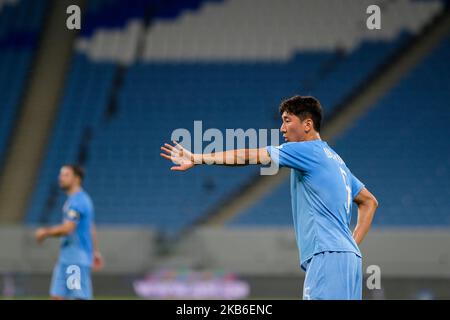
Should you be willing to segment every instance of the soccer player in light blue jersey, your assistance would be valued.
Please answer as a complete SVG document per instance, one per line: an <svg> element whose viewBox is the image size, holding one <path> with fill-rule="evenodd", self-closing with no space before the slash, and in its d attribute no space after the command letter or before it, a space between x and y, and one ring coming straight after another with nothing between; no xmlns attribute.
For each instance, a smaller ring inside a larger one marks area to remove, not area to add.
<svg viewBox="0 0 450 320"><path fill-rule="evenodd" d="M174 145L166 144L162 147L161 156L176 163L170 170L187 170L198 164L222 164L227 165L260 164L266 165L272 162L282 167L291 168L291 195L293 218L296 238L300 254L300 266L306 273L303 292L303 299L347 299L357 300L362 299L362 258L358 246L366 235L369 229L378 204L376 199L351 172L341 158L326 142L321 140L320 131L323 113L320 103L314 97L304 96L295 96L282 102L280 106L282 121L281 131L286 142L279 146L270 146L265 148L233 150L208 154L193 154L175 141ZM357 224L352 234L349 226L351 217L352 201L358 206L358 215Z"/></svg>
<svg viewBox="0 0 450 320"><path fill-rule="evenodd" d="M71 299L82 299L86 300L92 298L91 268L95 270L101 269L103 265L103 260L98 248L96 230L94 223L94 208L91 198L81 186L84 176L84 172L82 168L76 165L66 165L61 168L59 176L59 186L68 196L63 208L63 220L62 224L51 227L43 228L39 228L35 233L36 240L40 243L45 239L49 237L61 237L61 247L58 261L54 268L51 284L50 293L51 297L56 300Z"/></svg>

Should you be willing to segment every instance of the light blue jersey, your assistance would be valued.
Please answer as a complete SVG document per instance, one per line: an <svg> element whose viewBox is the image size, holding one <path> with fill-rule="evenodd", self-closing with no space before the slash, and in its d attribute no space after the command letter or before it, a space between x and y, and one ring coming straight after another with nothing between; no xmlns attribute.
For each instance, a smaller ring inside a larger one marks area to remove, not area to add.
<svg viewBox="0 0 450 320"><path fill-rule="evenodd" d="M83 190L82 190L70 196L69 196L63 207L63 220L67 220L74 221L77 225L75 230L72 234L62 237L61 242L61 247L59 259L59 263L71 265L71 264L88 267L92 266L93 256L93 247L91 234L91 230L94 219L94 210L92 201L88 194Z"/></svg>
<svg viewBox="0 0 450 320"><path fill-rule="evenodd" d="M350 171L340 157L322 140L299 142L289 142L276 147L272 146L266 147L272 160L280 166L291 168L291 191L293 218L297 243L300 253L300 265L306 271L306 263L315 255L322 252L352 252L361 258L360 251L352 236L349 226L350 225L352 201L364 186Z"/></svg>
<svg viewBox="0 0 450 320"><path fill-rule="evenodd" d="M63 221L72 221L76 223L76 229L70 234L61 238L61 246L59 259L53 271L50 294L56 297L63 297L69 299L92 299L91 267L93 260L93 248L91 230L94 219L94 211L92 202L90 196L83 190L80 191L68 197L63 208Z"/></svg>

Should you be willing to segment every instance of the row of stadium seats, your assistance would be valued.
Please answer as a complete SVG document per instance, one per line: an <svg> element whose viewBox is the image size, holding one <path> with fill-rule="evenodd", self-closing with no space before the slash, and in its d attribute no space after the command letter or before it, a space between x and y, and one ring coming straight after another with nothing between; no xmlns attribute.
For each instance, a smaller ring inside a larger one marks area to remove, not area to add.
<svg viewBox="0 0 450 320"><path fill-rule="evenodd" d="M250 60L288 60L294 52L314 50L333 50L337 47L347 50L353 50L366 40L379 40L392 41L402 30L410 33L417 33L443 6L441 2L436 1L422 2L400 1L383 1L383 27L374 33L365 26L366 8L374 2L370 0L348 1L336 0L287 0L283 1L261 0L228 0L226 6L208 4L200 11L182 16L174 22L158 21L148 30L146 36L147 40L143 52L143 59L148 60Z"/></svg>
<svg viewBox="0 0 450 320"><path fill-rule="evenodd" d="M21 97L24 92L25 83L28 72L31 65L34 51L41 28L47 2L47 0L18 0L1 3L0 10L0 168L3 161L11 132L17 115Z"/></svg>
<svg viewBox="0 0 450 320"><path fill-rule="evenodd" d="M379 199L380 207L374 221L374 226L433 226L437 227L450 226L450 143L448 139L448 133L450 121L450 110L448 106L450 91L446 81L450 76L450 37L449 37L372 108L361 120L336 140L333 147L342 157L354 174L362 180L366 185ZM289 189L289 181L285 181L266 197L230 222L231 226L248 225L283 225L292 223Z"/></svg>
<svg viewBox="0 0 450 320"><path fill-rule="evenodd" d="M376 41L393 41L402 32L415 34L443 8L443 3L439 1L422 2L405 0L399 1L383 2L383 28L374 32L365 27L366 9L371 4L370 0L347 0L344 7L341 0L287 0L283 1L261 0L245 0L205 1L201 7L197 1L193 1L197 10L182 11L183 6L188 6L190 2L185 2L176 10L176 1L162 2L157 5L152 0L132 2L137 8L118 5L99 11L102 17L96 12L92 17L99 21L85 27L77 43L77 48L95 61L107 59L128 65L139 59L146 61L232 61L263 62L268 60L275 61L286 61L293 58L296 52L332 50L339 48L345 51L353 51L369 40ZM174 19L161 19L161 14L168 9L181 14ZM147 17L151 17L151 24L145 23ZM141 38L145 39L143 44L138 43ZM115 9L120 12L116 18Z"/></svg>
<svg viewBox="0 0 450 320"><path fill-rule="evenodd" d="M126 1L116 0L90 0L87 4L86 14L81 31L82 36L87 37L91 36L100 29L108 29L123 28L130 20L137 19L143 19L150 15L153 20L173 20L181 13L186 10L194 11L199 9L204 2L219 2L224 0L130 0Z"/></svg>

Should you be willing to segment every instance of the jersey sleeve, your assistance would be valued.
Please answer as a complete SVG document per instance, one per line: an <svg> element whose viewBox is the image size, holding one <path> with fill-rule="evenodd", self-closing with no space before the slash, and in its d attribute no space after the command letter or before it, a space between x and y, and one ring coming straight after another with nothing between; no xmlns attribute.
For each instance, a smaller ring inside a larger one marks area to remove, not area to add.
<svg viewBox="0 0 450 320"><path fill-rule="evenodd" d="M64 215L64 219L78 223L82 214L83 214L83 207L81 202L76 200L74 200L70 202L68 209L65 213Z"/></svg>
<svg viewBox="0 0 450 320"><path fill-rule="evenodd" d="M306 172L311 170L317 163L315 152L315 145L307 142L289 142L276 146L270 146L266 147L272 161L282 167L287 167L293 169L297 169Z"/></svg>
<svg viewBox="0 0 450 320"><path fill-rule="evenodd" d="M355 199L356 197L361 191L365 186L362 182L351 173L350 174L351 183L352 195L352 199Z"/></svg>

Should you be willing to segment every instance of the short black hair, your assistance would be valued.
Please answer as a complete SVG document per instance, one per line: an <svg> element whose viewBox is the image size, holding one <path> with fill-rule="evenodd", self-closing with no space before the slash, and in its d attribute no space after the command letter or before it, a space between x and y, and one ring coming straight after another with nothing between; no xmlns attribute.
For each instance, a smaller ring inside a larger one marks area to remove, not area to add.
<svg viewBox="0 0 450 320"><path fill-rule="evenodd" d="M323 110L321 105L319 101L315 98L311 96L303 96L297 95L283 101L280 105L279 110L281 116L285 112L298 116L302 121L308 118L312 119L314 129L318 132L320 132L323 115Z"/></svg>
<svg viewBox="0 0 450 320"><path fill-rule="evenodd" d="M81 182L83 181L85 176L85 172L84 168L80 165L76 164L67 164L63 166L66 167L70 168L73 172L75 176L79 177Z"/></svg>

